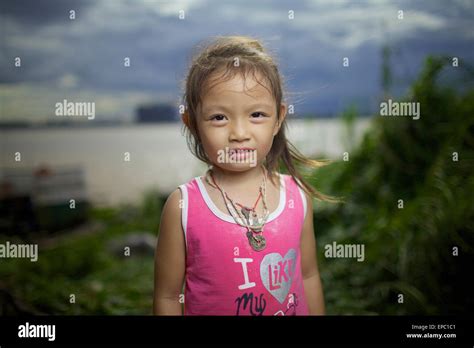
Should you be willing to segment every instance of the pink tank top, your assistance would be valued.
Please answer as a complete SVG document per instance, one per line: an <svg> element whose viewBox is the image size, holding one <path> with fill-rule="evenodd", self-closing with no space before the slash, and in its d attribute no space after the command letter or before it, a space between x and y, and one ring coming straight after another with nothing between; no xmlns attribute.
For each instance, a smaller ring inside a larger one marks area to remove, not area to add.
<svg viewBox="0 0 474 348"><path fill-rule="evenodd" d="M280 175L280 196L278 208L270 214L263 233L266 239L266 248L261 251L254 251L249 244L246 234L246 229L237 224L230 215L219 210L207 193L202 177L196 177L187 183L179 186L183 198L182 223L186 244L186 275L184 297L184 315L308 315L308 308L304 292L301 267L300 240L306 209L306 200L303 192L290 175Z"/></svg>

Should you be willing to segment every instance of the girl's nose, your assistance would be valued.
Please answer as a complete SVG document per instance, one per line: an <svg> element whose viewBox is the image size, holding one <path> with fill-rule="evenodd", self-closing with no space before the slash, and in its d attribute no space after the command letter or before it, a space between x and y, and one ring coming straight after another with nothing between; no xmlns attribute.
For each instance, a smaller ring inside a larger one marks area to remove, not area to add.
<svg viewBox="0 0 474 348"><path fill-rule="evenodd" d="M234 121L230 131L229 138L229 140L238 141L248 140L249 138L248 128L243 121L239 120L240 121Z"/></svg>

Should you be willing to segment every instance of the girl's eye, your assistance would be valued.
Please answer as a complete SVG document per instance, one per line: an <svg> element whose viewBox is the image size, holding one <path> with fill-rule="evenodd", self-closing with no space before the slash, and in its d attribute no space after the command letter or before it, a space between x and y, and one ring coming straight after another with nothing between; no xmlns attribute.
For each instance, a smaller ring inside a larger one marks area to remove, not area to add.
<svg viewBox="0 0 474 348"><path fill-rule="evenodd" d="M251 116L257 115L261 115L263 117L267 116L261 112L255 112L251 114L253 115ZM260 117L255 117L258 118L262 118Z"/></svg>
<svg viewBox="0 0 474 348"><path fill-rule="evenodd" d="M215 120L214 119L218 121L221 121L225 119L225 116L223 115L216 115L212 117L211 120Z"/></svg>

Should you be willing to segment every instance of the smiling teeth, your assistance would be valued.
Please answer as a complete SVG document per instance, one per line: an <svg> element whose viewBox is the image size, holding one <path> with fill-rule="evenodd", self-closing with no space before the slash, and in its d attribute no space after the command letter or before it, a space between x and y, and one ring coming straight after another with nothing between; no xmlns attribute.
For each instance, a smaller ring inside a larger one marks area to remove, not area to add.
<svg viewBox="0 0 474 348"><path fill-rule="evenodd" d="M253 150L229 150L229 154L231 155L238 154L244 154L249 152Z"/></svg>

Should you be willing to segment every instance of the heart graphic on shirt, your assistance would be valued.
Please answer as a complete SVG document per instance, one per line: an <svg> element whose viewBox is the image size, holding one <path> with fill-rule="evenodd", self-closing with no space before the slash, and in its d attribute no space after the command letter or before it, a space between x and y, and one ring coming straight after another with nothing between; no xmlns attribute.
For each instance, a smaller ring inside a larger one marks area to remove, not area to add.
<svg viewBox="0 0 474 348"><path fill-rule="evenodd" d="M278 253L271 253L266 255L261 262L260 267L260 274L262 282L265 287L270 293L274 297L281 303L283 303L290 290L294 274L296 263L296 252L294 249L290 249L287 253L284 258Z"/></svg>

